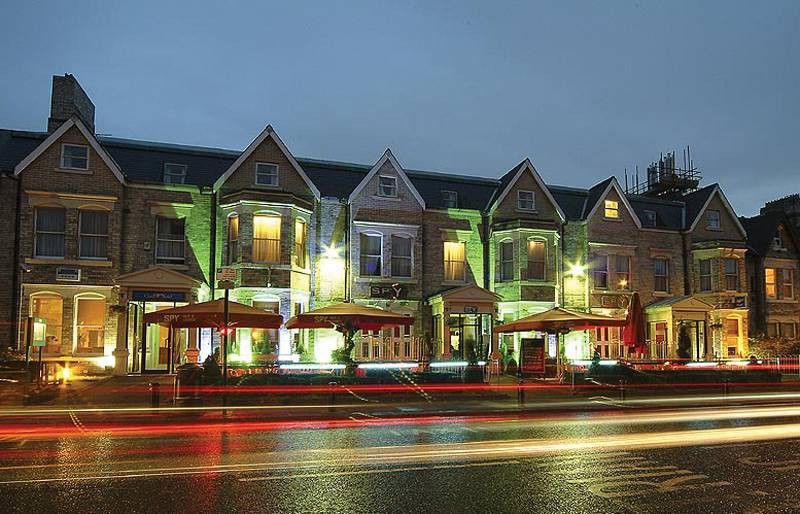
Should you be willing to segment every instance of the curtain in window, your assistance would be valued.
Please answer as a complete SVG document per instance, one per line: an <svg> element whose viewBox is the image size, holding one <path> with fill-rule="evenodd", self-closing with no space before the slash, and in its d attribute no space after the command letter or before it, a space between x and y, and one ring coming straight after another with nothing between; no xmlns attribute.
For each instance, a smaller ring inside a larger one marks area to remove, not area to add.
<svg viewBox="0 0 800 514"><path fill-rule="evenodd" d="M462 242L444 242L444 279L448 281L463 281L465 278L465 244Z"/></svg>
<svg viewBox="0 0 800 514"><path fill-rule="evenodd" d="M542 241L530 240L528 243L528 280L545 280L545 264L546 260L545 253L545 243Z"/></svg>
<svg viewBox="0 0 800 514"><path fill-rule="evenodd" d="M500 257L500 281L509 281L514 279L513 241L505 241L500 243L499 249Z"/></svg>
<svg viewBox="0 0 800 514"><path fill-rule="evenodd" d="M80 257L85 258L107 258L108 232L109 217L107 212L103 211L80 211Z"/></svg>
<svg viewBox="0 0 800 514"><path fill-rule="evenodd" d="M233 264L239 260L239 219L238 215L233 215L228 217L228 236L227 260L227 264Z"/></svg>
<svg viewBox="0 0 800 514"><path fill-rule="evenodd" d="M176 263L181 263L184 259L184 249L185 245L184 236L184 219L178 219L157 217L157 234L156 257L157 262Z"/></svg>
<svg viewBox="0 0 800 514"><path fill-rule="evenodd" d="M654 277L655 281L654 290L660 292L668 292L668 263L666 259L654 259Z"/></svg>
<svg viewBox="0 0 800 514"><path fill-rule="evenodd" d="M280 262L280 247L281 219L279 216L267 215L256 215L253 219L253 261L257 262L274 263Z"/></svg>
<svg viewBox="0 0 800 514"><path fill-rule="evenodd" d="M295 263L298 267L305 268L306 266L306 238L307 240L306 224L304 220L298 218L295 222Z"/></svg>
<svg viewBox="0 0 800 514"><path fill-rule="evenodd" d="M36 224L35 226L36 238L35 242L36 246L35 252L36 256L45 257L63 257L65 244L65 210L61 208L42 207L36 209Z"/></svg>
<svg viewBox="0 0 800 514"><path fill-rule="evenodd" d="M381 276L382 239L380 235L360 234L360 253L361 275L366 276Z"/></svg>
<svg viewBox="0 0 800 514"><path fill-rule="evenodd" d="M737 291L739 288L738 261L737 259L724 259L725 273L725 282L727 291Z"/></svg>
<svg viewBox="0 0 800 514"><path fill-rule="evenodd" d="M392 276L401 277L411 277L412 273L412 239L407 237L392 236Z"/></svg>
<svg viewBox="0 0 800 514"><path fill-rule="evenodd" d="M106 308L106 300L102 298L80 298L76 299L77 352L90 353L98 353L103 351L104 343L105 314Z"/></svg>

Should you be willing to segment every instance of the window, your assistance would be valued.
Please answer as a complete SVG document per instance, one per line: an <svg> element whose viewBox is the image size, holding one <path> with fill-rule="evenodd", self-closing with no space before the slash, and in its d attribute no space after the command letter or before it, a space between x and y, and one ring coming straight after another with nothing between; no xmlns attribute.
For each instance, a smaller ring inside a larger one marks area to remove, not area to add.
<svg viewBox="0 0 800 514"><path fill-rule="evenodd" d="M794 297L793 291L794 287L793 278L793 269L781 269L781 286L780 293L782 299L793 299Z"/></svg>
<svg viewBox="0 0 800 514"><path fill-rule="evenodd" d="M183 264L185 251L185 227L183 219L179 219L160 217L156 217L156 263L169 264Z"/></svg>
<svg viewBox="0 0 800 514"><path fill-rule="evenodd" d="M699 261L699 288L701 292L707 292L712 290L711 269L711 259L704 259Z"/></svg>
<svg viewBox="0 0 800 514"><path fill-rule="evenodd" d="M604 255L595 257L594 266L592 272L594 289L607 289L608 285L608 256Z"/></svg>
<svg viewBox="0 0 800 514"><path fill-rule="evenodd" d="M67 169L84 170L88 170L88 162L89 158L88 153L88 146L83 145L63 144L62 146L61 161L61 168Z"/></svg>
<svg viewBox="0 0 800 514"><path fill-rule="evenodd" d="M645 225L650 226L656 226L657 222L657 216L655 211L649 210L645 210L644 213L644 217Z"/></svg>
<svg viewBox="0 0 800 514"><path fill-rule="evenodd" d="M49 353L60 352L60 346L62 334L63 312L63 300L59 295L48 293L41 293L31 296L31 316L44 319L46 322L45 345L46 344L44 351Z"/></svg>
<svg viewBox="0 0 800 514"><path fill-rule="evenodd" d="M295 265L302 268L306 268L307 264L307 225L304 219L297 218L295 222L295 261Z"/></svg>
<svg viewBox="0 0 800 514"><path fill-rule="evenodd" d="M35 209L35 240L34 257L54 257L63 258L65 254L65 242L66 220L65 209L52 207L39 207Z"/></svg>
<svg viewBox="0 0 800 514"><path fill-rule="evenodd" d="M266 263L279 263L280 261L281 217L276 215L260 215L258 214L253 217L253 245L252 256L253 262Z"/></svg>
<svg viewBox="0 0 800 514"><path fill-rule="evenodd" d="M535 196L533 191L521 190L517 192L518 200L518 209L525 211L535 211Z"/></svg>
<svg viewBox="0 0 800 514"><path fill-rule="evenodd" d="M442 191L443 201L444 207L449 208L457 208L458 200L457 192L453 191Z"/></svg>
<svg viewBox="0 0 800 514"><path fill-rule="evenodd" d="M795 333L795 324L792 322L781 322L780 325L780 335L785 338L790 339L795 339L796 334Z"/></svg>
<svg viewBox="0 0 800 514"><path fill-rule="evenodd" d="M776 282L777 270L774 268L765 268L765 292L767 298L777 298L777 280Z"/></svg>
<svg viewBox="0 0 800 514"><path fill-rule="evenodd" d="M778 336L778 323L777 323L769 322L771 323L767 323L767 336L771 338L779 337Z"/></svg>
<svg viewBox="0 0 800 514"><path fill-rule="evenodd" d="M615 286L621 289L630 289L630 256L617 255L615 259L616 269L615 267L616 278L616 282Z"/></svg>
<svg viewBox="0 0 800 514"><path fill-rule="evenodd" d="M667 259L661 258L656 258L654 261L654 291L667 293L669 290L669 263Z"/></svg>
<svg viewBox="0 0 800 514"><path fill-rule="evenodd" d="M77 297L76 304L77 313L75 318L77 343L76 348L77 353L102 353L104 348L104 338L106 303L105 298L85 297Z"/></svg>
<svg viewBox="0 0 800 514"><path fill-rule="evenodd" d="M256 168L255 181L256 185L269 186L278 186L278 167L276 164L266 163L256 163Z"/></svg>
<svg viewBox="0 0 800 514"><path fill-rule="evenodd" d="M739 291L739 272L738 259L726 258L728 259L724 259L725 283L725 291Z"/></svg>
<svg viewBox="0 0 800 514"><path fill-rule="evenodd" d="M79 254L80 258L93 259L106 259L108 255L109 223L109 215L107 211L80 210L79 232Z"/></svg>
<svg viewBox="0 0 800 514"><path fill-rule="evenodd" d="M390 197L392 198L397 197L397 181L396 177L390 176L379 176L378 196L386 197Z"/></svg>
<svg viewBox="0 0 800 514"><path fill-rule="evenodd" d="M514 266L513 245L513 241L504 241L499 244L499 254L500 272L499 281L510 281L514 279Z"/></svg>
<svg viewBox="0 0 800 514"><path fill-rule="evenodd" d="M251 347L254 354L264 355L277 353L279 346L279 329L259 329L255 328L251 330ZM280 314L279 301L275 300L260 301L254 300L251 307L264 311Z"/></svg>
<svg viewBox="0 0 800 514"><path fill-rule="evenodd" d="M777 232L773 238L773 242L772 243L773 249L779 250L784 249L783 227L779 225Z"/></svg>
<svg viewBox="0 0 800 514"><path fill-rule="evenodd" d="M363 232L360 236L360 276L379 277L382 273L382 235L365 234Z"/></svg>
<svg viewBox="0 0 800 514"><path fill-rule="evenodd" d="M618 201L610 200L604 200L604 217L611 219L619 219L619 205Z"/></svg>
<svg viewBox="0 0 800 514"><path fill-rule="evenodd" d="M546 258L546 251L545 242L540 240L528 240L527 255L528 259L527 276L528 280L545 280Z"/></svg>
<svg viewBox="0 0 800 514"><path fill-rule="evenodd" d="M392 276L397 277L412 277L412 246L413 238L394 235L391 238L391 250L392 254L391 271Z"/></svg>
<svg viewBox="0 0 800 514"><path fill-rule="evenodd" d="M720 210L707 210L707 228L711 230L721 230L721 225Z"/></svg>
<svg viewBox="0 0 800 514"><path fill-rule="evenodd" d="M240 253L239 248L239 218L238 214L233 214L227 217L227 248L226 263L230 265L239 261L239 257Z"/></svg>
<svg viewBox="0 0 800 514"><path fill-rule="evenodd" d="M465 281L465 242L449 242L444 242L444 281Z"/></svg>
<svg viewBox="0 0 800 514"><path fill-rule="evenodd" d="M184 183L187 170L187 166L183 164L165 163L164 165L163 182L169 184L182 184Z"/></svg>
<svg viewBox="0 0 800 514"><path fill-rule="evenodd" d="M729 337L738 337L739 333L739 318L726 318L724 321L724 325L725 335Z"/></svg>

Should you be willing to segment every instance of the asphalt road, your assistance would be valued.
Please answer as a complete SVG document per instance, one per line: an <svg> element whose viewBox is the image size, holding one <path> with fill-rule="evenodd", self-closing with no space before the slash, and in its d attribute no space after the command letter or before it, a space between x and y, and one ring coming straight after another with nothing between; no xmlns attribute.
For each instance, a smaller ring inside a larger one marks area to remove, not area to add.
<svg viewBox="0 0 800 514"><path fill-rule="evenodd" d="M672 512L677 513L800 512L800 451L800 406L771 404L754 405L536 413L488 412L467 416L398 410L365 412L341 405L334 416L307 421L278 419L264 411L232 411L224 418L219 411L154 413L69 410L36 414L5 413L0 419L0 492L3 512L499 512Z"/></svg>

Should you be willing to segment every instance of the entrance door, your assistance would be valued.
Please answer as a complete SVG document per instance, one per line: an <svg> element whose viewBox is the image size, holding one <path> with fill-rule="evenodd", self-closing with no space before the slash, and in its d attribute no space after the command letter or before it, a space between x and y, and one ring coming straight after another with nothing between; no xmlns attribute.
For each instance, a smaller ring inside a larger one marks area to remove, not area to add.
<svg viewBox="0 0 800 514"><path fill-rule="evenodd" d="M188 329L175 329L171 330L167 327L157 324L146 324L142 332L142 341L139 346L146 353L142 359L142 372L171 372L181 363L186 347L188 336ZM186 305L186 303L158 302L143 302L140 307L144 313L148 313L175 307Z"/></svg>
<svg viewBox="0 0 800 514"><path fill-rule="evenodd" d="M692 344L692 360L705 360L707 353L707 344L705 330L705 321L693 321L689 323L689 334Z"/></svg>
<svg viewBox="0 0 800 514"><path fill-rule="evenodd" d="M487 360L491 339L491 314L451 314L449 319L451 355L454 359L465 360Z"/></svg>

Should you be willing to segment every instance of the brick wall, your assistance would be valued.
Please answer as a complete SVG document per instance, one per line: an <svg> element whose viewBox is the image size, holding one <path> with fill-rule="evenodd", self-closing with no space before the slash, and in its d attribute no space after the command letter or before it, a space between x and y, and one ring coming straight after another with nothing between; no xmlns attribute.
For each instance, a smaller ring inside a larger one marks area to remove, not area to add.
<svg viewBox="0 0 800 514"><path fill-rule="evenodd" d="M0 232L0 273L6 285L0 289L0 347L13 345L17 319L17 311L15 303L15 299L18 292L18 284L11 283L15 268L17 266L14 252L16 236L15 225L17 217L16 209L17 203L17 192L18 180L7 174L0 174L0 220L3 220Z"/></svg>

